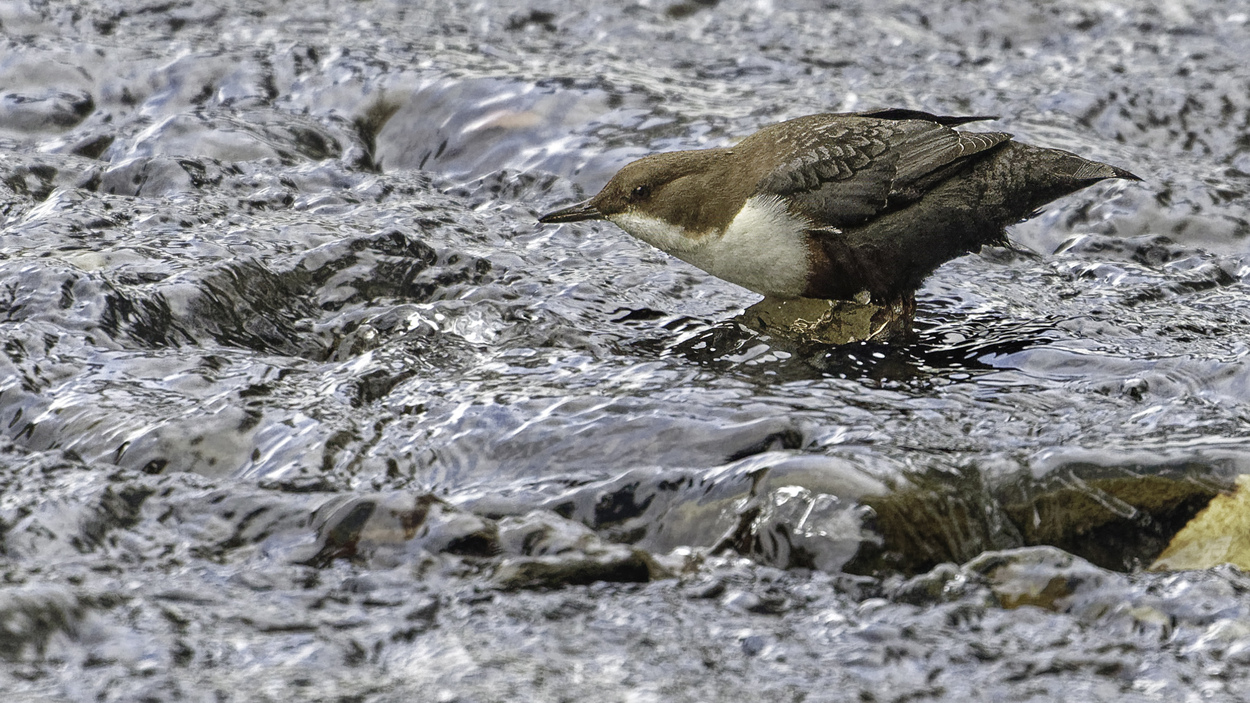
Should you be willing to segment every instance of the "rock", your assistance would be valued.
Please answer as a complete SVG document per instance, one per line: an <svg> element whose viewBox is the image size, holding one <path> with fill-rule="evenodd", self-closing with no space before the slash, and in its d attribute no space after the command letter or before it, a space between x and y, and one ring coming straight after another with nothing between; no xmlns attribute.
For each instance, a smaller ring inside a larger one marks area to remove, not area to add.
<svg viewBox="0 0 1250 703"><path fill-rule="evenodd" d="M65 91L52 89L34 93L6 93L0 97L0 124L7 130L30 133L67 130L78 124L95 110L95 102L90 93L82 90Z"/></svg>
<svg viewBox="0 0 1250 703"><path fill-rule="evenodd" d="M865 295L863 300L859 301L800 298L788 300L766 298L747 309L740 317L744 324L758 331L793 341L837 345L864 341L887 342L905 338L910 335L915 311L915 299L897 300L882 305L870 303Z"/></svg>
<svg viewBox="0 0 1250 703"><path fill-rule="evenodd" d="M604 542L590 528L547 512L535 511L521 517L504 518L499 522L500 542L507 554L496 570L492 581L501 589L546 588L588 584L597 581L622 582L644 582L667 577L668 572L645 551L625 545Z"/></svg>
<svg viewBox="0 0 1250 703"><path fill-rule="evenodd" d="M416 553L449 554L472 557L486 557L499 553L497 529L493 522L459 509L430 494L398 493L332 499L318 509L313 518L316 527L315 554L305 557L302 562L323 568L340 557L376 566L402 563Z"/></svg>
<svg viewBox="0 0 1250 703"><path fill-rule="evenodd" d="M1053 547L1041 546L985 553L964 565L963 570L970 575L980 575L987 579L990 589L1002 608L1013 609L1028 605L1058 612L1069 612L1083 598L1102 599L1124 584L1124 576L1099 568L1080 558ZM1105 605L1100 605L1094 610L1105 609ZM1080 606L1089 605L1081 601Z"/></svg>
<svg viewBox="0 0 1250 703"><path fill-rule="evenodd" d="M1217 494L1215 489L1203 482L1190 480L1185 475L1140 475L1129 469L1074 466L1069 479L1055 482L1018 499L1008 495L1002 496L1003 511L1020 532L1024 545L1048 544L1059 547L1104 568L1129 571L1147 564L1190 519Z"/></svg>
<svg viewBox="0 0 1250 703"><path fill-rule="evenodd" d="M1230 494L1221 494L1214 497L1207 506L1179 531L1151 566L1150 570L1167 571L1204 569L1225 563L1231 564L1245 571L1250 571L1250 474L1236 477L1236 489Z"/></svg>

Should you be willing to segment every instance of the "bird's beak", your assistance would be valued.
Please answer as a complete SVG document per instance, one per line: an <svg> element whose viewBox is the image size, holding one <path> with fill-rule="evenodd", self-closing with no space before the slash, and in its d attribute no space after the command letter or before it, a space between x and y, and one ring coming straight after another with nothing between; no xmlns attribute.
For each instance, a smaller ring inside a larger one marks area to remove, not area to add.
<svg viewBox="0 0 1250 703"><path fill-rule="evenodd" d="M539 217L538 222L546 224L553 223L564 223L600 219L604 219L603 214L592 204L592 200L587 200L571 206L550 212Z"/></svg>

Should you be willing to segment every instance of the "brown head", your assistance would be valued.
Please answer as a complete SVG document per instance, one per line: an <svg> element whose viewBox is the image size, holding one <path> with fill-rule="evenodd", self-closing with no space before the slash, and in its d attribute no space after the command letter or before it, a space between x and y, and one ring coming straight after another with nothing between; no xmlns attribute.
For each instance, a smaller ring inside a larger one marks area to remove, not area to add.
<svg viewBox="0 0 1250 703"><path fill-rule="evenodd" d="M600 219L616 220L623 215L637 215L665 221L694 235L726 226L741 207L747 193L738 193L734 185L739 179L729 178L733 168L733 151L726 149L667 152L644 157L623 167L595 197L577 204L548 213L539 218L539 223L561 223Z"/></svg>

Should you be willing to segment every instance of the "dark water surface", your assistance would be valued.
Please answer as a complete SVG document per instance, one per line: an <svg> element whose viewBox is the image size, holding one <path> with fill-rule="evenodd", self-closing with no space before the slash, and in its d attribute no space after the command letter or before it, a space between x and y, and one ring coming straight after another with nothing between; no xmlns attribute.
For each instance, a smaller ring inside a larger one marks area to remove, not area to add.
<svg viewBox="0 0 1250 703"><path fill-rule="evenodd" d="M0 518L0 688L13 700L841 701L960 700L1241 700L1250 681L1250 580L1232 568L1173 575L1141 572L1174 529L1250 463L1250 16L1234 2L712 2L573 3L0 2ZM606 224L538 227L536 214L594 191L624 162L652 151L722 145L769 123L814 112L886 106L1003 117L987 128L1125 167L1146 179L1091 187L1012 230L1019 251L997 249L946 264L922 289L914 344L795 349L754 333L732 319L758 297L665 256ZM1150 509L1115 488L1148 479L1175 497Z"/></svg>

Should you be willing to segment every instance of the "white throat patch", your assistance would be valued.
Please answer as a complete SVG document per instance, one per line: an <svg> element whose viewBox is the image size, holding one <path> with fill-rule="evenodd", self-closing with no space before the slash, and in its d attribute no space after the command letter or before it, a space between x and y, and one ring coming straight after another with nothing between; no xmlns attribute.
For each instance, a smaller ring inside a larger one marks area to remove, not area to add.
<svg viewBox="0 0 1250 703"><path fill-rule="evenodd" d="M808 223L790 214L777 196L752 196L744 205L724 231L689 235L682 229L666 221L634 213L618 213L608 218L630 234L718 277L764 295L785 298L800 297L806 288L810 265L805 233Z"/></svg>

